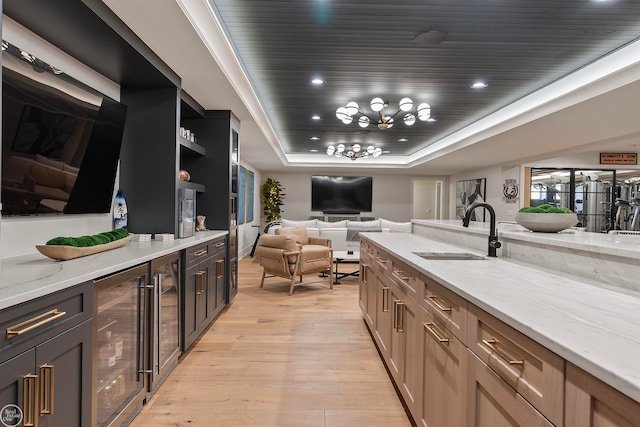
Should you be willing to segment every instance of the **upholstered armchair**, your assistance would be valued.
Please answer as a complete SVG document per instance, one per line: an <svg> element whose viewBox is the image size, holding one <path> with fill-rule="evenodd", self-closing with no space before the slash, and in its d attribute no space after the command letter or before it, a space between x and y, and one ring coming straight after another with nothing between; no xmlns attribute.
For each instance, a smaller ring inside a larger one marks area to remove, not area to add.
<svg viewBox="0 0 640 427"><path fill-rule="evenodd" d="M275 235L265 234L261 235L256 248L256 255L254 259L263 267L263 272L260 287L264 287L264 281L267 276L271 277L276 276L290 280L289 296L293 294L296 278L302 283L302 275L325 273L331 289L333 289L332 265L333 259L333 253L330 240L316 237L309 237L305 228L282 228L277 230Z"/></svg>

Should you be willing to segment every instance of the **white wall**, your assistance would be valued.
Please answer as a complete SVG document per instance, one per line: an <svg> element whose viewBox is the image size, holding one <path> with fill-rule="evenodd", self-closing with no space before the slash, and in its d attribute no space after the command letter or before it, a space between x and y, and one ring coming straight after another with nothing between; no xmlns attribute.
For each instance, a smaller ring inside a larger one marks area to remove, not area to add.
<svg viewBox="0 0 640 427"><path fill-rule="evenodd" d="M412 196L412 181L414 177L406 175L372 174L365 174L373 177L372 212L363 213L363 215L387 219L393 221L410 221L412 212L411 206ZM268 177L278 180L285 189L285 193L282 218L299 220L307 219L312 215L319 215L323 213L311 211L311 173L305 173L271 172L264 175L263 182ZM345 176L366 175L354 173L344 173ZM328 173L328 175L340 175L340 173Z"/></svg>
<svg viewBox="0 0 640 427"><path fill-rule="evenodd" d="M262 234L262 227L264 227L261 223L262 212L260 192L260 188L263 184L263 180L261 172L257 171L253 166L241 160L240 163L248 170L254 172L254 198L253 202L254 206L254 218L252 222L238 225L238 255L239 259L249 256L259 230ZM242 141L239 142L242 148Z"/></svg>
<svg viewBox="0 0 640 427"><path fill-rule="evenodd" d="M0 258L7 258L36 252L35 245L44 244L48 240L57 236L79 236L112 230L112 214L92 214L86 215L13 217L2 218L0 225ZM120 90L118 85L99 74L24 28L9 18L3 15L2 20L2 35L3 39L27 51L60 69L80 81L98 90L116 100L120 99ZM116 190L119 184L116 178Z"/></svg>

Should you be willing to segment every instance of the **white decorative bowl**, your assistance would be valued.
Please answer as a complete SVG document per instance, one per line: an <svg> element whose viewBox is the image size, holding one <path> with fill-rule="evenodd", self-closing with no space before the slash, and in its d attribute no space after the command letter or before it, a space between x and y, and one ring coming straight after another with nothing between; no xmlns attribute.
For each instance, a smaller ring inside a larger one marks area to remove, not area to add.
<svg viewBox="0 0 640 427"><path fill-rule="evenodd" d="M578 221L576 213L536 213L518 212L515 217L515 221L522 226L534 232L544 232L551 233L561 231L576 225Z"/></svg>

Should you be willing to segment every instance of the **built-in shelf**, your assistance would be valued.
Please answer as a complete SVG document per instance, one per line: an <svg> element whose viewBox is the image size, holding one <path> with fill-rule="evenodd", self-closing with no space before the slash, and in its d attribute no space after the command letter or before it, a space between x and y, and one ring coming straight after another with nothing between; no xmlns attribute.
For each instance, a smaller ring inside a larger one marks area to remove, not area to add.
<svg viewBox="0 0 640 427"><path fill-rule="evenodd" d="M203 156L207 154L206 153L205 147L202 146L185 138L180 136L179 139L180 146L192 152Z"/></svg>
<svg viewBox="0 0 640 427"><path fill-rule="evenodd" d="M179 181L178 185L180 189L192 189L196 191L197 192L205 192L205 185L192 182L183 181Z"/></svg>

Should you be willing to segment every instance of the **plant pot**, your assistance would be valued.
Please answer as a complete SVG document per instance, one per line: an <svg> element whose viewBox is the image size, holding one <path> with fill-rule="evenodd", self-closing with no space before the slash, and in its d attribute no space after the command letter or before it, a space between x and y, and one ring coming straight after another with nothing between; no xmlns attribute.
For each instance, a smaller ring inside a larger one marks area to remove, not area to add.
<svg viewBox="0 0 640 427"><path fill-rule="evenodd" d="M578 221L576 213L535 213L517 212L515 219L517 223L531 231L551 233L561 231L576 225Z"/></svg>

